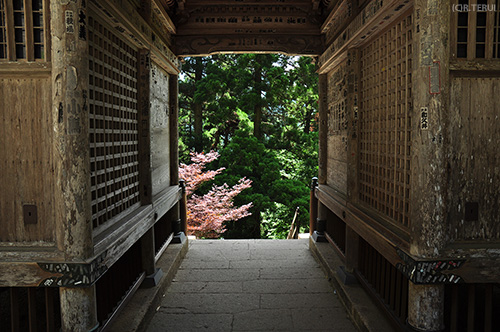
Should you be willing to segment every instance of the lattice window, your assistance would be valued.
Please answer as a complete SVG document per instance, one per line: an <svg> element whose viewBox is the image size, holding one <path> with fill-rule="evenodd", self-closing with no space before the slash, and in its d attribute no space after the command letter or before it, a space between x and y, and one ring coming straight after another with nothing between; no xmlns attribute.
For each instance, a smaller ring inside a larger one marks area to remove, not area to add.
<svg viewBox="0 0 500 332"><path fill-rule="evenodd" d="M455 48L455 54L456 58L473 59L487 59L500 58L500 37L499 33L500 25L500 0L455 0L453 7L453 21L455 27L453 33Z"/></svg>
<svg viewBox="0 0 500 332"><path fill-rule="evenodd" d="M493 48L493 58L500 58L500 0L496 0L496 8L497 10L494 15L494 24L493 31L494 29Z"/></svg>
<svg viewBox="0 0 500 332"><path fill-rule="evenodd" d="M347 101L347 83L346 77L348 75L345 62L337 68L328 80L328 135L341 135L341 133L347 129L346 105Z"/></svg>
<svg viewBox="0 0 500 332"><path fill-rule="evenodd" d="M412 97L411 93L412 79L412 15L408 13L361 50L361 106L359 111L360 127L360 200L403 226L409 226L410 170Z"/></svg>
<svg viewBox="0 0 500 332"><path fill-rule="evenodd" d="M45 32L44 0L0 0L0 59L4 59L12 61L21 60L33 61L46 58L45 53L48 50L44 47L46 30Z"/></svg>
<svg viewBox="0 0 500 332"><path fill-rule="evenodd" d="M24 9L24 5L23 1L14 1L13 4L14 29L15 43L15 53L17 59L26 59L26 37L25 22Z"/></svg>
<svg viewBox="0 0 500 332"><path fill-rule="evenodd" d="M124 211L139 204L138 151L137 73L137 50L125 41L109 28L90 16L89 21L89 73L90 150L91 158L91 183L93 226L97 227Z"/></svg>
<svg viewBox="0 0 500 332"><path fill-rule="evenodd" d="M33 37L34 51L33 49L35 59L42 59L44 54L44 24L43 5L42 0L33 0L32 3L33 27Z"/></svg>
<svg viewBox="0 0 500 332"><path fill-rule="evenodd" d="M6 22L5 7L3 1L0 1L0 59L6 59L7 57L7 45L6 26Z"/></svg>

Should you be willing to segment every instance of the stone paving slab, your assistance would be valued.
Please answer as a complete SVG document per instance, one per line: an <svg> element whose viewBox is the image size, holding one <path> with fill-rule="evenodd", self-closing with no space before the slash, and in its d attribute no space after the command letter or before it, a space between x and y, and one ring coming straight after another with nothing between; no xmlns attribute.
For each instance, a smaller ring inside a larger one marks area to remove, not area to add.
<svg viewBox="0 0 500 332"><path fill-rule="evenodd" d="M243 293L243 281L212 281L208 282L200 281L188 281L186 282L172 282L172 283L168 291L171 293Z"/></svg>
<svg viewBox="0 0 500 332"><path fill-rule="evenodd" d="M147 332L180 331L344 331L352 332L356 330L319 265L308 250L308 244L307 240L191 240L189 251L181 265L148 327Z"/></svg>
<svg viewBox="0 0 500 332"><path fill-rule="evenodd" d="M312 267L305 269L301 267L283 267L279 268L273 267L268 267L259 269L260 273L259 279L306 279L317 278L318 275L321 275L322 271L320 267Z"/></svg>
<svg viewBox="0 0 500 332"><path fill-rule="evenodd" d="M271 268L289 268L302 267L306 269L309 268L314 268L319 267L317 263L309 257L300 257L295 259L286 259L276 260L278 259L270 260L265 259L247 260L231 260L229 263L229 268L233 268L240 269L244 268L248 269Z"/></svg>
<svg viewBox="0 0 500 332"><path fill-rule="evenodd" d="M174 281L181 280L182 282L195 281L245 281L254 280L259 279L260 271L256 269L255 270L243 269L197 269L199 270L191 269L180 269L177 273Z"/></svg>
<svg viewBox="0 0 500 332"><path fill-rule="evenodd" d="M315 293L313 294L261 294L260 301L260 308L264 309L279 308L290 309L313 308L343 308L335 296L330 293Z"/></svg>
<svg viewBox="0 0 500 332"><path fill-rule="evenodd" d="M228 331L232 330L233 314L193 314L189 313L185 314L173 314L162 311L156 312L155 319L151 323L149 327L149 331L173 331L177 332L188 331L211 331L215 332Z"/></svg>

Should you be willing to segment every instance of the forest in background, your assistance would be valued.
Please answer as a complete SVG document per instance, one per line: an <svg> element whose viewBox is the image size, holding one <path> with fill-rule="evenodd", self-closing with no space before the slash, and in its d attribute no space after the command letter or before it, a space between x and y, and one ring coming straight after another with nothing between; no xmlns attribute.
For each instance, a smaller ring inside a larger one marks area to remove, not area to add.
<svg viewBox="0 0 500 332"><path fill-rule="evenodd" d="M223 54L206 57L186 58L180 76L179 88L180 92L179 137L181 163L190 164L190 152L217 152L219 157L206 166L208 170L225 169L210 182L202 184L195 193L202 195L209 192L213 185L220 186L226 183L230 186L236 185L240 179L245 178L251 180L251 187L246 189L234 198L234 205L239 206L251 203L250 215L238 220L224 223L227 230L221 237L228 238L285 238L297 208L299 208L298 218L302 231L307 231L309 223L309 198L311 177L317 176L318 164L318 94L316 66L309 57L292 57L275 54Z"/></svg>

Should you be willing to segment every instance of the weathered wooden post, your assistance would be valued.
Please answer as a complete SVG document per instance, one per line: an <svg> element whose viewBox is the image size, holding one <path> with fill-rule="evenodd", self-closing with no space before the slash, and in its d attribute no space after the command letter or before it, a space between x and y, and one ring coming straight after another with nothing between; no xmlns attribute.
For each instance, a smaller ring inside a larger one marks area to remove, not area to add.
<svg viewBox="0 0 500 332"><path fill-rule="evenodd" d="M54 177L57 181L54 194L55 198L54 205L57 223L56 235L58 248L65 253L65 260L69 262L82 262L92 257L93 251L90 194L90 167L88 93L88 67L87 10L85 1L61 1L50 1L52 48L52 84L53 106ZM89 331L97 327L95 286L77 288L60 287L62 331Z"/></svg>
<svg viewBox="0 0 500 332"><path fill-rule="evenodd" d="M328 82L326 74L320 74L318 83L319 87L319 160L318 183L319 185L326 184L327 180L327 168L328 164L327 162L328 152L327 150L328 146L327 141L328 139L327 134L328 130L327 97L327 84ZM318 208L317 217L315 221L315 230L312 235L314 240L318 242L326 241L324 233L326 227L327 207L320 202L318 202Z"/></svg>
<svg viewBox="0 0 500 332"><path fill-rule="evenodd" d="M182 197L180 203L180 210L181 228L181 232L184 232L184 234L187 234L187 195L185 186L185 182L184 180L180 180L180 185L182 193Z"/></svg>
<svg viewBox="0 0 500 332"><path fill-rule="evenodd" d="M178 185L181 192L181 199L169 212L169 218L173 224L174 234L173 243L182 243L186 240L187 228L186 193L185 188L185 182L183 179L179 179L179 166L178 143L178 75L169 75L169 90L170 112L169 128L170 132L170 179L171 185Z"/></svg>
<svg viewBox="0 0 500 332"><path fill-rule="evenodd" d="M411 207L411 233L410 254L423 259L437 257L446 242L446 191L447 171L445 145L446 141L445 132L449 102L449 37L451 5L449 0L416 0L414 5L415 15L414 25L415 29L414 39L415 51L413 65L413 107L412 128L414 128L412 140L412 162L413 167ZM409 294L408 324L420 331L441 331L444 327L444 285L417 285L410 281Z"/></svg>
<svg viewBox="0 0 500 332"><path fill-rule="evenodd" d="M317 188L318 184L318 178L313 176L310 188L310 219L310 235L312 235L315 229L315 223L317 218L318 208L318 200L315 195L315 189Z"/></svg>
<svg viewBox="0 0 500 332"><path fill-rule="evenodd" d="M327 89L327 82L328 82L326 73L319 75L318 89L319 87L319 157L318 184L326 184L327 178L327 162L328 152L327 150L328 146L327 142L328 138L327 134L328 132L328 120Z"/></svg>

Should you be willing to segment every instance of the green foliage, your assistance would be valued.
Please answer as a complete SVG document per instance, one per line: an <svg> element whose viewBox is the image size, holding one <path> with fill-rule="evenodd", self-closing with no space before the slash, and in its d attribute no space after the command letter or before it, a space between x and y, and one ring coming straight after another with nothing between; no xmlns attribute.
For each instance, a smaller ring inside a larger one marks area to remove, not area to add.
<svg viewBox="0 0 500 332"><path fill-rule="evenodd" d="M267 54L244 54L240 55L218 55L200 59L187 59L184 67L185 73L180 84L180 114L181 160L186 160L186 155L197 145L194 135L194 108L200 105L203 116L202 150L207 151L214 149L220 153L220 158L209 167L213 169L225 167L226 171L215 178L215 184L227 183L233 186L242 176L252 180L252 188L246 190L235 198L235 204L241 205L253 202L252 215L235 223L228 222L225 238L267 237L285 238L297 207L299 211L298 219L303 226L308 226L309 186L312 177L317 175L318 139L316 118L317 110L317 75L311 59ZM212 183L200 188L201 193L208 191ZM260 135L254 136L256 127L260 128Z"/></svg>

